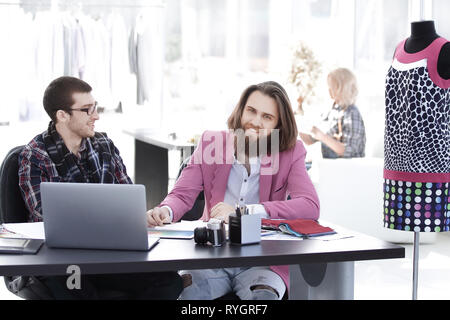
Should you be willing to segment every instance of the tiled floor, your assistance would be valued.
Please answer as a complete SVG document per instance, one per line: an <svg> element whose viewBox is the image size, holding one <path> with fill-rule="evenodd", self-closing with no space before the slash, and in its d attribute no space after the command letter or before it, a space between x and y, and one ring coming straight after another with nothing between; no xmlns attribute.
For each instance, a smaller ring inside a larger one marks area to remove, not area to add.
<svg viewBox="0 0 450 320"><path fill-rule="evenodd" d="M367 261L356 262L355 267L355 300L409 300L412 296L412 256L413 244L402 245L406 248L406 257L403 259L398 259ZM418 299L424 300L433 299L439 300L441 299L450 300L450 233L437 234L437 239L435 243L431 244L421 244L419 250L420 262L419 260L418 293ZM2 278L0 278L0 299L5 300L16 299L20 299L8 291L5 286Z"/></svg>

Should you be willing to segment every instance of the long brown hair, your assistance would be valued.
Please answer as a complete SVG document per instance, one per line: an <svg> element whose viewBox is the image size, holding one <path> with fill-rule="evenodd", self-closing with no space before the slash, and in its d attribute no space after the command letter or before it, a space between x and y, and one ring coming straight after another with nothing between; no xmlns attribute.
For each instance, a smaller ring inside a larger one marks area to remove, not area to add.
<svg viewBox="0 0 450 320"><path fill-rule="evenodd" d="M227 123L230 130L242 129L241 122L241 118L246 104L249 97L254 91L258 91L274 99L278 107L279 115L279 120L276 129L280 130L279 140L280 152L293 148L296 144L298 133L293 111L287 93L281 85L273 81L269 81L258 84L249 86L241 95L240 99L232 113L228 119Z"/></svg>

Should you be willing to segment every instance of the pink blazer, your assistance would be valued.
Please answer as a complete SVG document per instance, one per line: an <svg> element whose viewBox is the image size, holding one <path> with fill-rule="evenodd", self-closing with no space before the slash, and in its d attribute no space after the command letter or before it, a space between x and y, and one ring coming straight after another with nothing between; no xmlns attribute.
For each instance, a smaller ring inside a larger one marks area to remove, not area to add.
<svg viewBox="0 0 450 320"><path fill-rule="evenodd" d="M172 209L175 221L180 220L184 214L191 209L199 193L204 190L205 200L205 206L202 219L206 221L210 219L210 209L219 202L223 202L226 190L228 179L233 162L234 146L234 141L231 134L224 131L205 131L187 166L182 172L173 189L159 206L167 205ZM319 199L305 167L305 161L306 151L301 141L297 141L294 148L278 153L278 156L266 156L261 159L260 180L260 202L272 219L293 219L300 218L317 220L319 216ZM289 287L289 273L288 266L272 266L271 269L281 276L288 289ZM286 200L288 193L292 199Z"/></svg>

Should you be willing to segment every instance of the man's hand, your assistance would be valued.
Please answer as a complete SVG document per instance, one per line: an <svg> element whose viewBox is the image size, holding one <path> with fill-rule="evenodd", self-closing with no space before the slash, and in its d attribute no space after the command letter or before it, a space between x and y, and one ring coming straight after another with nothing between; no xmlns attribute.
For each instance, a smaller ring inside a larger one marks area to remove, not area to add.
<svg viewBox="0 0 450 320"><path fill-rule="evenodd" d="M147 221L148 227L161 226L165 223L169 223L170 221L170 213L168 209L166 208L155 207L147 212Z"/></svg>
<svg viewBox="0 0 450 320"><path fill-rule="evenodd" d="M229 216L230 214L235 212L235 210L232 206L228 204L223 202L219 202L211 209L211 213L210 217L213 218L222 220L226 223L230 222L229 221Z"/></svg>

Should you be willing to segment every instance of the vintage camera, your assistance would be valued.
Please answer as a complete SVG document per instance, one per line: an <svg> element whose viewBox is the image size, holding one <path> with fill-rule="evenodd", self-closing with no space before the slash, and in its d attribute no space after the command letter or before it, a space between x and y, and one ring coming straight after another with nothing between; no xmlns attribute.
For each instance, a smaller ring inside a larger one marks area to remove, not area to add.
<svg viewBox="0 0 450 320"><path fill-rule="evenodd" d="M224 222L222 220L214 219L210 219L206 227L199 227L194 229L194 241L199 244L205 244L208 242L217 247L222 245L226 240L226 234Z"/></svg>

